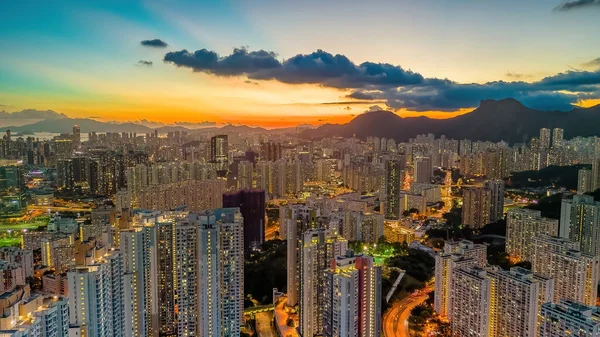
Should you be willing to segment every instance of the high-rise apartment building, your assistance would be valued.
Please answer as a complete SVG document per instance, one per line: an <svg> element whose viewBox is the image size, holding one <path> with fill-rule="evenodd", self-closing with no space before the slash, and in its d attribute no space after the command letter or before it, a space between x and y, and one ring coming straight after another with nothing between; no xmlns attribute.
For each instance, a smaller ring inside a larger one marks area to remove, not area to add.
<svg viewBox="0 0 600 337"><path fill-rule="evenodd" d="M145 336L159 336L158 322L158 290L157 283L158 254L156 244L156 228L154 224L146 224L146 225L120 231L120 251L123 257L124 287L124 312L125 318L124 337Z"/></svg>
<svg viewBox="0 0 600 337"><path fill-rule="evenodd" d="M451 314L451 301L453 270L461 268L466 269L473 267L483 267L487 265L487 246L480 244L475 244L471 241L464 240L456 242L447 241L444 247L444 251L439 253L435 259L435 290L434 309L439 315L449 317Z"/></svg>
<svg viewBox="0 0 600 337"><path fill-rule="evenodd" d="M430 183L433 175L433 165L432 161L430 157L420 157L415 160L415 169L414 178L415 176L414 182L419 183Z"/></svg>
<svg viewBox="0 0 600 337"><path fill-rule="evenodd" d="M123 273L123 259L118 250L104 256L93 264L83 267L78 267L68 272L69 302L69 320L72 327L78 330L80 336L95 337L103 337L124 336L124 322Z"/></svg>
<svg viewBox="0 0 600 337"><path fill-rule="evenodd" d="M528 270L520 267L513 267L509 271L497 270L491 270L487 272L487 277L490 281L490 304L489 314L490 318L489 329L491 336L522 336L533 337L537 336L538 326L538 319L542 304L552 301L554 293L554 279L535 274Z"/></svg>
<svg viewBox="0 0 600 337"><path fill-rule="evenodd" d="M531 261L532 257L532 248L533 239L538 236L544 234L557 237L559 226L558 220L542 217L540 211L522 208L511 209L507 212L506 223L506 252L514 259L521 261Z"/></svg>
<svg viewBox="0 0 600 337"><path fill-rule="evenodd" d="M542 128L541 130L540 128L540 136L539 140L540 144L540 147L545 148L549 148L551 143L551 133L550 129L546 128Z"/></svg>
<svg viewBox="0 0 600 337"><path fill-rule="evenodd" d="M331 261L331 265L325 273L323 295L325 297L323 305L323 336L330 337L337 336L360 337L376 337L381 335L381 266L376 266L372 257L359 255L355 257L352 251L347 251L344 256L339 256Z"/></svg>
<svg viewBox="0 0 600 337"><path fill-rule="evenodd" d="M576 195L571 199L563 199L561 206L560 231L560 236L580 243L580 249L582 253L595 256L600 256L600 202L595 202L592 196L586 195Z"/></svg>
<svg viewBox="0 0 600 337"><path fill-rule="evenodd" d="M490 307L490 279L486 277L486 271L479 267L471 267L452 270L451 290L448 294L449 298L449 306L448 313L452 313L451 326L453 335L458 336L488 336L489 322L491 318L489 313Z"/></svg>
<svg viewBox="0 0 600 337"><path fill-rule="evenodd" d="M592 162L592 190L596 190L600 188L600 159L593 159Z"/></svg>
<svg viewBox="0 0 600 337"><path fill-rule="evenodd" d="M504 217L504 181L501 179L496 179L492 180L486 180L484 183L484 187L490 190L491 197L490 210L490 222L496 222Z"/></svg>
<svg viewBox="0 0 600 337"><path fill-rule="evenodd" d="M562 299L568 299L581 302L587 305L593 305L596 303L597 287L598 283L599 259L598 255L589 255L576 250L578 246L577 242L570 241L564 238L541 235L533 239L532 259L531 260L533 272L542 276L554 279L554 302L558 303Z"/></svg>
<svg viewBox="0 0 600 337"><path fill-rule="evenodd" d="M560 303L546 303L542 305L541 314L541 321L539 333L538 337L552 337L575 336L596 337L600 337L600 310L594 305L586 305L577 301L565 300L560 300Z"/></svg>
<svg viewBox="0 0 600 337"><path fill-rule="evenodd" d="M348 245L347 241L332 231L321 229L315 229L303 233L301 246L299 248L300 253L299 284L299 329L302 336L316 336L323 333L323 316L325 296L323 296L324 288L323 290L325 272L331 264L331 260L337 256L344 255L347 249Z"/></svg>
<svg viewBox="0 0 600 337"><path fill-rule="evenodd" d="M593 171L589 169L585 168L583 168L578 170L577 193L578 194L582 194L593 191L594 189L594 178L592 173Z"/></svg>
<svg viewBox="0 0 600 337"><path fill-rule="evenodd" d="M280 207L280 236L287 239L287 288L288 300L287 305L292 306L298 304L299 283L300 247L302 246L303 234L307 230L316 228L317 222L317 218L320 214L319 209L302 205L289 205Z"/></svg>
<svg viewBox="0 0 600 337"><path fill-rule="evenodd" d="M556 147L562 147L563 142L564 130L560 128L554 128L552 134L552 147L558 148Z"/></svg>
<svg viewBox="0 0 600 337"><path fill-rule="evenodd" d="M400 161L395 159L390 159L387 163L386 167L385 190L385 194L384 198L385 202L384 207L384 215L385 219L396 220L400 218L400 193L402 181L404 174L403 168Z"/></svg>
<svg viewBox="0 0 600 337"><path fill-rule="evenodd" d="M211 138L210 149L210 158L211 162L217 164L217 171L220 177L224 177L228 171L229 155L228 143L228 139L227 135L216 135Z"/></svg>
<svg viewBox="0 0 600 337"><path fill-rule="evenodd" d="M199 215L193 222L199 222L198 246L199 280L198 292L199 300L198 308L199 312L199 325L198 336L223 336L232 337L240 335L240 328L243 321L244 275L243 219L239 208L223 208L214 210L212 214Z"/></svg>
<svg viewBox="0 0 600 337"><path fill-rule="evenodd" d="M463 224L477 229L491 223L492 192L489 188L481 187L471 187L463 189L463 196L462 219Z"/></svg>

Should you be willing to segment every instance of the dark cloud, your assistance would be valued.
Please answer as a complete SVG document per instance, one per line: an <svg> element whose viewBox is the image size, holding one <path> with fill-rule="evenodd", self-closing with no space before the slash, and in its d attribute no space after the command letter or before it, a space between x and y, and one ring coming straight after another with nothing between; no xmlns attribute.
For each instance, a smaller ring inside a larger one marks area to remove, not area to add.
<svg viewBox="0 0 600 337"><path fill-rule="evenodd" d="M250 51L246 48L235 48L232 54L222 57L213 51L202 49L192 53L185 50L167 53L164 58L165 62L197 71L220 76L245 76L249 82L260 80L273 80L290 84L312 84L353 91L346 97L362 102L382 103L395 109L406 109L416 111L436 110L441 111L455 111L462 108L470 108L478 106L481 100L494 99L514 98L533 108L548 110L567 110L582 99L597 98L600 91L600 70L594 72L573 70L547 77L537 82L525 82L520 79L528 75L508 73L515 81L499 81L484 83L461 84L448 79L426 78L419 73L386 63L365 62L357 65L343 55L333 54L320 50L307 54L300 54L285 60L278 60L276 53L262 50Z"/></svg>
<svg viewBox="0 0 600 337"><path fill-rule="evenodd" d="M153 62L151 61L142 60L138 61L137 65L142 66L151 67L153 66Z"/></svg>
<svg viewBox="0 0 600 337"><path fill-rule="evenodd" d="M254 85L259 85L259 83L255 81L247 80L245 80L244 83Z"/></svg>
<svg viewBox="0 0 600 337"><path fill-rule="evenodd" d="M322 50L318 50L310 54L299 54L282 62L278 60L275 53L262 50L254 51L249 51L245 48L236 48L231 55L220 57L216 52L202 49L192 53L186 50L167 53L164 58L165 62L171 63L179 67L187 67L199 72L203 72L220 76L246 76L250 79L259 80L275 80L290 84L319 84L330 87L341 88L355 88L371 86L397 86L424 83L423 75L390 64L365 62L357 66L345 56L337 54L333 55Z"/></svg>
<svg viewBox="0 0 600 337"><path fill-rule="evenodd" d="M168 46L168 44L164 41L160 39L154 39L150 40L143 40L139 43L143 46L152 47L164 48Z"/></svg>
<svg viewBox="0 0 600 337"><path fill-rule="evenodd" d="M193 53L184 50L167 53L164 57L164 61L175 65L179 67L187 67L199 72L203 72L220 76L235 76L246 75L250 78L254 78L250 74L256 74L257 72L266 71L273 69L280 68L281 64L276 58L274 53L262 50L249 52L246 48L236 48L231 55L224 57L220 57L216 52L205 49L198 50Z"/></svg>
<svg viewBox="0 0 600 337"><path fill-rule="evenodd" d="M583 64L584 67L590 67L594 68L596 67L600 67L600 57L590 61Z"/></svg>
<svg viewBox="0 0 600 337"><path fill-rule="evenodd" d="M320 104L323 105L351 105L366 104L381 103L385 104L385 101L373 102L373 100L355 100L353 101L347 101L329 102L325 102Z"/></svg>
<svg viewBox="0 0 600 337"><path fill-rule="evenodd" d="M560 4L553 9L556 11L567 11L576 9L589 7L596 6L600 6L600 0L565 0Z"/></svg>

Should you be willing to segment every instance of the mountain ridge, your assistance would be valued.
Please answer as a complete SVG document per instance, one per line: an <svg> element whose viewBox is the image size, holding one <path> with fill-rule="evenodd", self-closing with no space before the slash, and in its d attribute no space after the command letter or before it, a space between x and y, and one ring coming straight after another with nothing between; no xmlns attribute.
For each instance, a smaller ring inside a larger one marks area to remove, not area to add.
<svg viewBox="0 0 600 337"><path fill-rule="evenodd" d="M315 139L338 136L347 137L355 136L362 139L371 136L390 138L400 141L406 141L420 134L434 133L438 136L444 135L449 138L488 141L499 141L503 140L512 143L526 142L530 138L538 135L541 128L564 128L565 138L600 135L600 105L588 108L574 108L568 111L545 111L529 108L513 98L500 100L487 100L481 101L480 106L469 113L446 119L433 119L425 116L415 117L403 117L388 111L376 111L363 113L346 124L330 125L325 125L315 129L302 131L299 135L306 139Z"/></svg>

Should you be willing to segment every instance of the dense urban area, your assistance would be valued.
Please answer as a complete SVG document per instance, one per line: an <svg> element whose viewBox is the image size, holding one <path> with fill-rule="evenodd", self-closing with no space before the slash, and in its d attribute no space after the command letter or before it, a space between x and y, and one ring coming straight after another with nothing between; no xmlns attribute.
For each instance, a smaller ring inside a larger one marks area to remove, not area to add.
<svg viewBox="0 0 600 337"><path fill-rule="evenodd" d="M398 337L419 336L600 336L600 313L597 308L600 265L600 137L563 139L563 129L543 129L526 143L514 143L459 140L428 134L402 142L378 137L306 139L300 136L303 127L275 130L232 128L146 133L99 133L74 126L71 133L36 135L6 133L0 141L0 269L0 336L257 336L262 337L325 336Z"/></svg>

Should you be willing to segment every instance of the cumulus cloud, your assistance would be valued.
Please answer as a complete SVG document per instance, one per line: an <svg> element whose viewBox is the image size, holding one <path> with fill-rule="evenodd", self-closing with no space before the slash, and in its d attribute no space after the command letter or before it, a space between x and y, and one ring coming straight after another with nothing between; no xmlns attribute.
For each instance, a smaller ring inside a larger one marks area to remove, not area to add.
<svg viewBox="0 0 600 337"><path fill-rule="evenodd" d="M143 40L139 43L143 46L150 47L164 48L168 46L168 44L164 41L160 39L153 39L149 40Z"/></svg>
<svg viewBox="0 0 600 337"><path fill-rule="evenodd" d="M576 9L589 7L596 6L600 6L600 0L566 0L553 9L556 11L567 11Z"/></svg>
<svg viewBox="0 0 600 337"><path fill-rule="evenodd" d="M138 61L137 65L140 66L152 67L153 66L153 62L151 61L142 60Z"/></svg>
<svg viewBox="0 0 600 337"><path fill-rule="evenodd" d="M497 81L480 84L476 83L464 84L455 82L448 79L427 78L417 72L399 66L386 63L365 62L356 64L343 55L330 53L320 50L307 54L299 54L288 59L278 59L276 52L261 50L251 51L246 48L236 48L230 55L220 56L216 52L204 49L193 52L185 50L170 52L164 56L164 61L179 67L189 68L195 71L224 77L239 76L246 77L248 81L273 80L290 84L313 84L352 91L347 97L359 101L383 102L394 109L406 109L416 111L436 110L441 111L455 111L462 108L476 107L482 99L495 99L514 98L533 108L566 110L582 99L597 98L600 91L600 71L585 71L573 70L547 77L537 82L525 82L520 79L526 75L518 74L511 74L515 81Z"/></svg>

